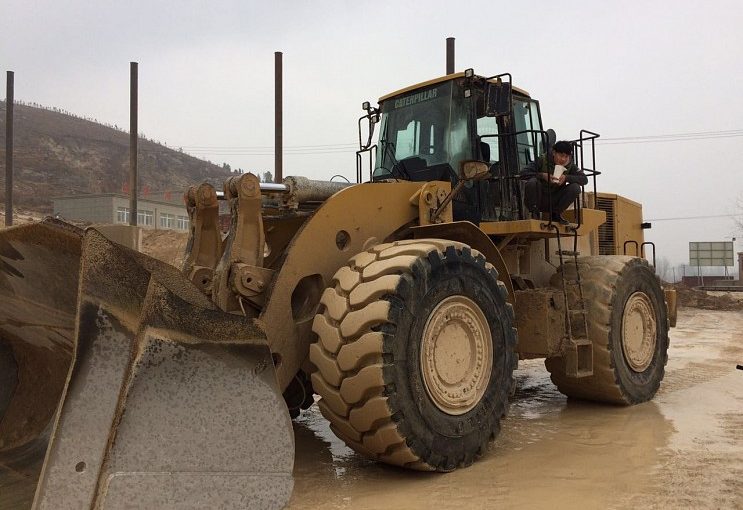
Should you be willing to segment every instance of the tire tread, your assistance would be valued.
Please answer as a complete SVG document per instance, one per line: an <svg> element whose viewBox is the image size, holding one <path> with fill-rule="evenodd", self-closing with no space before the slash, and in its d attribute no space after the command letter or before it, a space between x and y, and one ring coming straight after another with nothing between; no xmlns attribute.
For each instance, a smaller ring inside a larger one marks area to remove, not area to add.
<svg viewBox="0 0 743 510"><path fill-rule="evenodd" d="M394 328L395 298L407 280L417 273L421 259L440 264L447 250L455 250L463 257L473 258L497 276L495 270L480 253L461 243L443 240L407 240L378 245L351 258L348 264L337 271L330 286L322 296L320 309L313 323L313 330L320 338L310 348L310 360L316 367L311 376L315 390L321 397L318 403L321 413L331 424L331 429L354 450L376 460L421 471L448 470L471 463L475 456L436 462L437 458L432 452L425 460L408 443L405 432L405 417L390 405L395 389L385 384L384 374L385 358L392 354L385 351L385 329ZM515 329L512 329L510 349L515 348ZM499 291L503 297L506 292L503 282L498 282ZM497 411L499 417L505 414L505 403ZM516 356L512 355L511 369L515 368ZM509 314L513 317L512 307L509 303Z"/></svg>

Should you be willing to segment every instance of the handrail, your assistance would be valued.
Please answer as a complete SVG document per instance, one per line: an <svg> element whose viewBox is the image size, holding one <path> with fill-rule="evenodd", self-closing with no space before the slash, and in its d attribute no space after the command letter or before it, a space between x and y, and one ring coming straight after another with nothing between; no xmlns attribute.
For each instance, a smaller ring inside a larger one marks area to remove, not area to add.
<svg viewBox="0 0 743 510"><path fill-rule="evenodd" d="M363 163L361 155L366 152L370 152L369 163L369 180L372 181L373 179L373 167L371 155L372 151L377 149L377 144L373 144L366 148L361 149L356 152L356 161L357 171L356 182L361 184L362 180L362 165Z"/></svg>
<svg viewBox="0 0 743 510"><path fill-rule="evenodd" d="M579 133L579 139L572 141L578 146L580 154L580 167L584 172L588 171L592 172L594 197L597 195L596 176L601 174L596 169L595 140L600 137L600 134L587 130L581 129ZM584 142L591 141L592 164L592 168L585 168L584 161L584 152L583 154ZM585 138L584 139L584 134L591 135Z"/></svg>
<svg viewBox="0 0 743 510"><path fill-rule="evenodd" d="M657 266L656 265L656 249L655 244L654 242L646 241L641 244L641 253L643 258L645 258L645 253L644 248L647 244L648 245L652 247L652 257L654 270Z"/></svg>
<svg viewBox="0 0 743 510"><path fill-rule="evenodd" d="M594 140L601 135L587 130L581 130L579 134L579 139L571 141L579 152L573 155L580 158L577 164L586 177L592 179L593 183L594 197L597 193L596 177L602 173L595 169L595 149ZM516 132L499 133L491 134L485 134L478 137L481 140L487 138L495 138L499 140L506 137L513 137L517 147L519 143L516 137L522 134L530 134L531 138L531 147L538 148L537 139L541 138L542 146L546 148L548 137L547 132L543 130L524 130ZM574 205L576 223L578 228L582 225L582 207L586 202L585 189L585 185L581 185L581 190L580 199L576 198ZM583 151L584 142L591 141L592 163L594 168L585 168L583 161L584 156ZM499 177L502 180L521 179L520 170L515 175ZM518 211L519 217L524 218L525 216L521 201L519 199L518 206ZM552 214L552 198L550 194L549 199L549 203L550 225ZM583 136L586 134L590 135L587 137Z"/></svg>
<svg viewBox="0 0 743 510"><path fill-rule="evenodd" d="M635 256L640 256L640 250L639 243L635 240L626 240L623 244L623 249L624 255L627 255L627 245L632 243L635 247Z"/></svg>

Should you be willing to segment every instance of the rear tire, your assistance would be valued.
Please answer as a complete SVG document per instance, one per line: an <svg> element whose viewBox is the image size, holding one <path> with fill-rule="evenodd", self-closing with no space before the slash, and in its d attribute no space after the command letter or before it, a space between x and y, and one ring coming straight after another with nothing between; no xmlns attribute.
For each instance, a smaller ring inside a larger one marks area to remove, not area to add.
<svg viewBox="0 0 743 510"><path fill-rule="evenodd" d="M578 258L578 263L588 315L588 335L593 343L593 376L573 378L566 376L564 358L549 358L544 361L553 382L562 393L570 397L627 405L635 404L650 400L654 397L664 376L669 340L668 333L669 325L664 293L653 270L644 259L622 256L595 256ZM575 264L568 261L560 270L569 278L575 278ZM559 273L551 281L554 286L561 285Z"/></svg>
<svg viewBox="0 0 743 510"><path fill-rule="evenodd" d="M497 279L497 272L481 255L464 244L441 240L415 240L379 245L354 257L335 274L331 287L325 290L312 328L319 337L310 347L310 359L316 368L311 377L315 391L322 397L318 404L335 434L357 452L376 460L413 469L447 471L469 465L486 450L488 441L499 432L501 417L505 415L516 361L512 306L506 302L506 288Z"/></svg>

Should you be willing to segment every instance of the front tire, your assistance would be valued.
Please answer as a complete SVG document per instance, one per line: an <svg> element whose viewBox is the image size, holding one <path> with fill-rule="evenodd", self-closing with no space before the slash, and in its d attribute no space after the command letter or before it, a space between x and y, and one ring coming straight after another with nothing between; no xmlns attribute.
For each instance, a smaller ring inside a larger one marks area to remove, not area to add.
<svg viewBox="0 0 743 510"><path fill-rule="evenodd" d="M654 272L645 259L623 256L593 256L579 258L578 263L588 315L588 335L593 344L593 376L579 378L567 377L563 358L549 358L544 361L553 382L562 393L570 397L627 405L650 401L656 393L664 376L664 369L667 359L669 323L664 293ZM560 269L567 278L575 279L575 264L569 261ZM559 286L559 272L551 283Z"/></svg>
<svg viewBox="0 0 743 510"><path fill-rule="evenodd" d="M310 347L310 360L317 369L311 376L315 391L322 397L318 404L335 434L360 454L380 461L419 470L449 471L470 464L486 450L488 441L499 432L501 417L505 415L516 361L512 306L506 302L506 288L497 279L497 272L480 253L463 244L442 240L413 240L380 245L358 255L336 273L331 286L324 293L312 328L319 337Z"/></svg>

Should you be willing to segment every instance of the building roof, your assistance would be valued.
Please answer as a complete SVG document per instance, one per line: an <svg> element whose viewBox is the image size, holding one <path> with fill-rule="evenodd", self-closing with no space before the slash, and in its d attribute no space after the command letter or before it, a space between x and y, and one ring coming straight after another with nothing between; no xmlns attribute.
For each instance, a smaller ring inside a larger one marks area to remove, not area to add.
<svg viewBox="0 0 743 510"><path fill-rule="evenodd" d="M87 194L69 195L52 197L53 200L91 199L92 198L113 197L129 200L129 195L121 193L102 193L98 194ZM174 194L174 196L178 198L170 201L153 199L146 197L138 196L138 204L145 203L159 204L177 207L185 207L185 205L180 194Z"/></svg>

